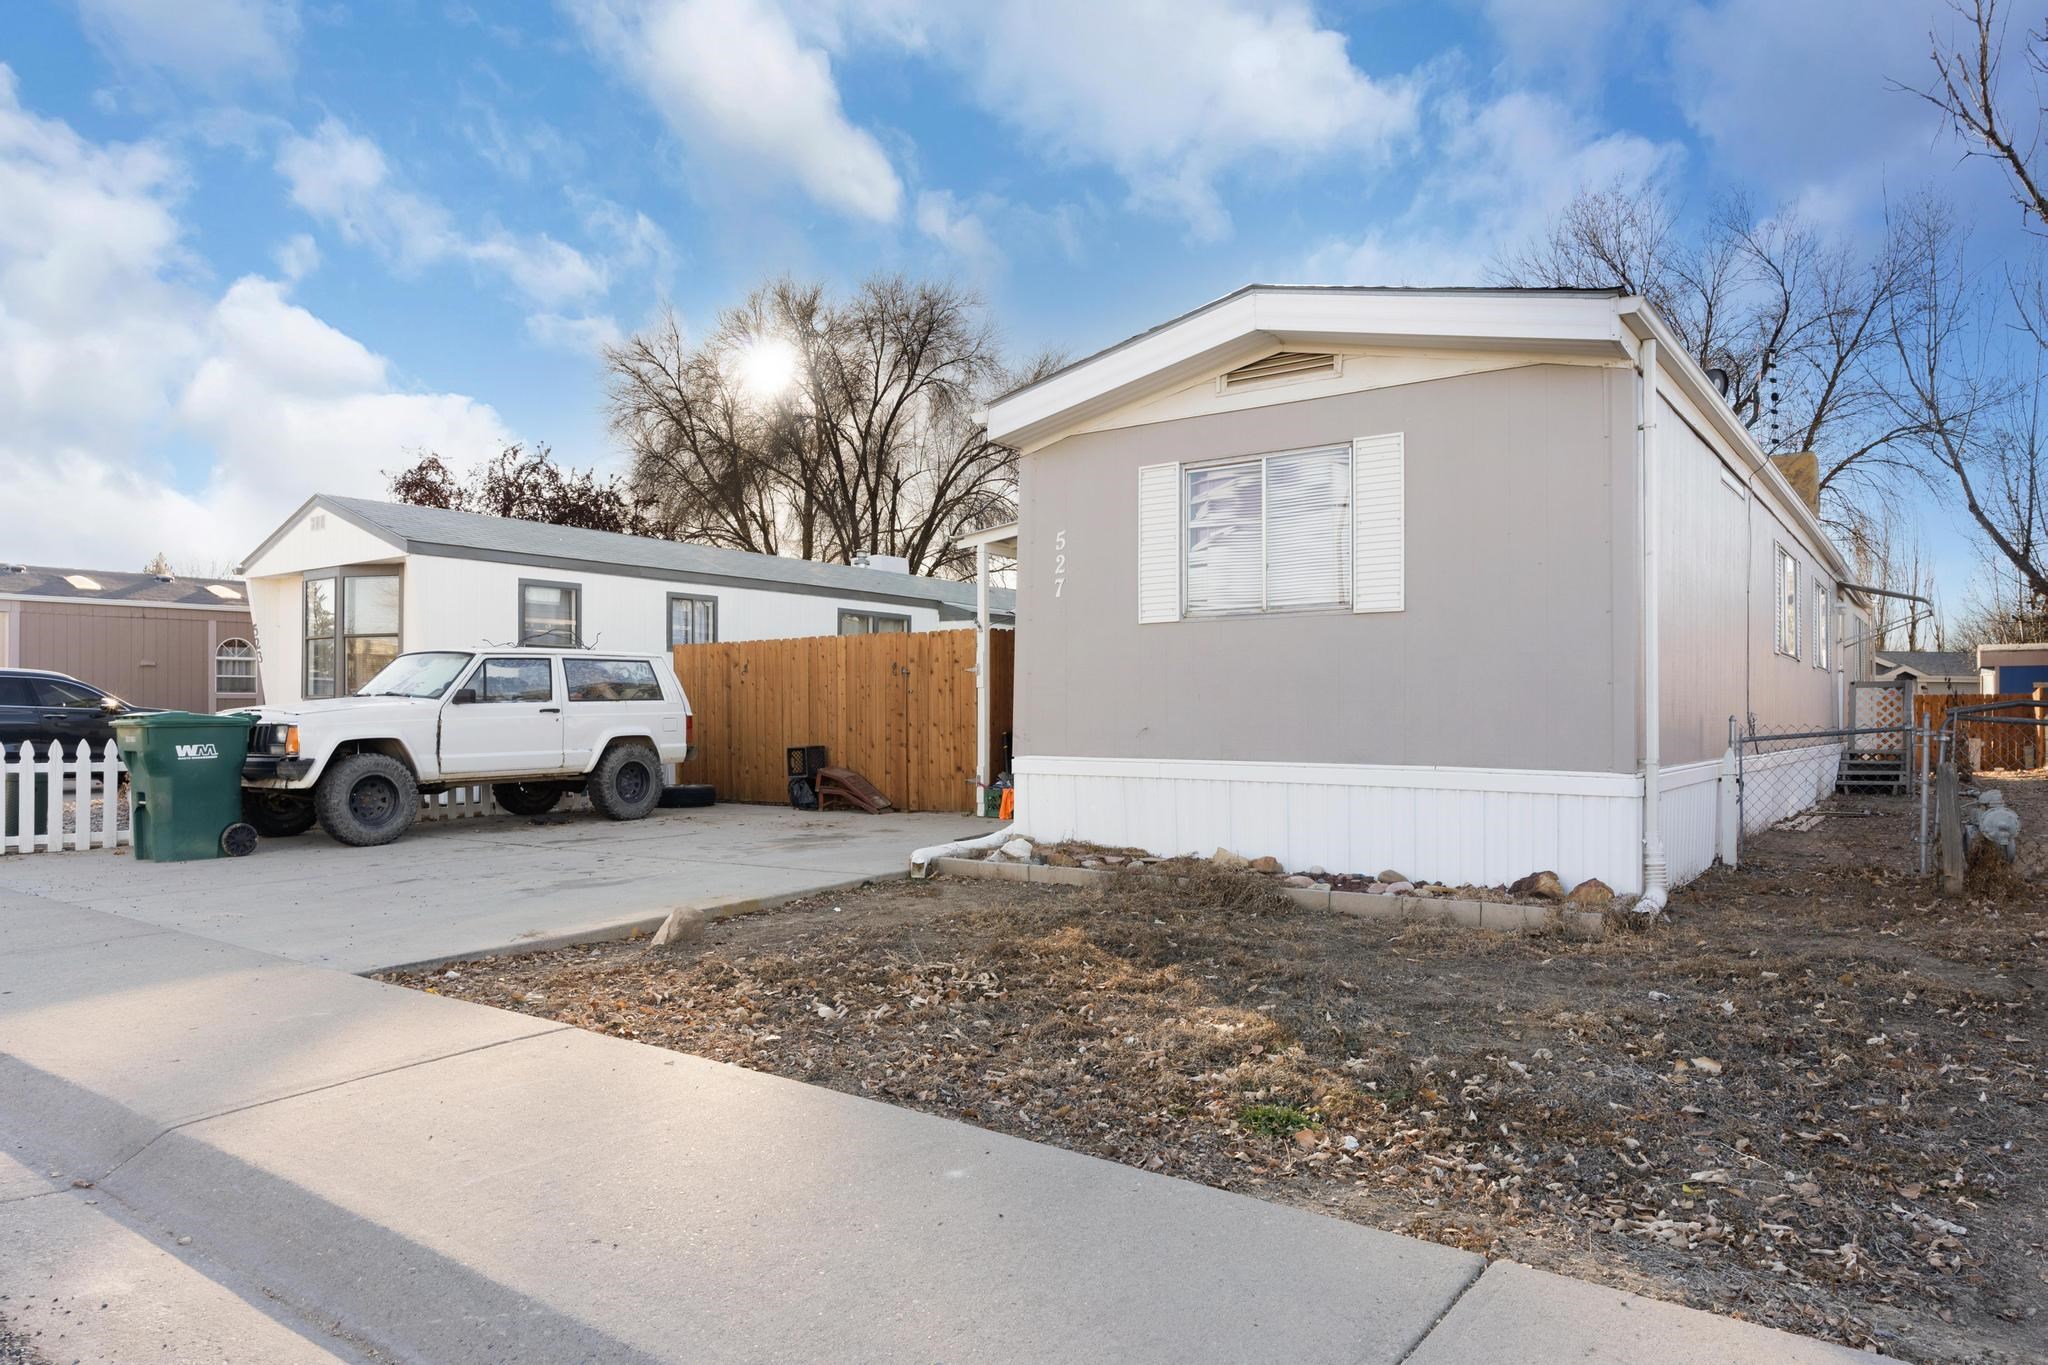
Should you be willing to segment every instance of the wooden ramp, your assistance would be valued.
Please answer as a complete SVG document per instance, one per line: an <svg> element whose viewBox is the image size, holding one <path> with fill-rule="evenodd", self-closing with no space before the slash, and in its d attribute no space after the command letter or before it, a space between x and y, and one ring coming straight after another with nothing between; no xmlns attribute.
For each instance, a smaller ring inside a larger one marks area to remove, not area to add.
<svg viewBox="0 0 2048 1365"><path fill-rule="evenodd" d="M894 809L888 798L862 775L850 769L826 767L818 771L816 789L820 809L825 809L829 801L838 800L870 813L879 813Z"/></svg>

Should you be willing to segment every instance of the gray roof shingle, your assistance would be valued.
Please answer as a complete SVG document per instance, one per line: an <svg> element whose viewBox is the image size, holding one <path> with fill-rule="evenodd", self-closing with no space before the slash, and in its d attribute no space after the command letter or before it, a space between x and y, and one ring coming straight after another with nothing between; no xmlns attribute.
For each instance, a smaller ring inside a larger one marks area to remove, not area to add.
<svg viewBox="0 0 2048 1365"><path fill-rule="evenodd" d="M322 494L316 501L369 528L402 543L410 553L432 553L437 545L514 559L573 560L600 570L618 565L660 573L720 576L831 591L854 597L919 599L972 613L975 605L975 584L894 572L441 509ZM991 610L1008 616L1014 613L1014 590L991 588Z"/></svg>
<svg viewBox="0 0 2048 1365"><path fill-rule="evenodd" d="M19 565L0 562L0 593L91 602L118 601L139 604L206 606L226 612L247 612L249 608L243 585L237 580L208 578L159 577L151 574L101 570ZM67 580L73 574L100 584L99 590L76 586ZM211 586L234 592L230 599L209 590Z"/></svg>
<svg viewBox="0 0 2048 1365"><path fill-rule="evenodd" d="M1968 651L1879 651L1875 656L1880 668L1904 668L1921 677L1953 677L1974 675L1977 671L1974 655Z"/></svg>

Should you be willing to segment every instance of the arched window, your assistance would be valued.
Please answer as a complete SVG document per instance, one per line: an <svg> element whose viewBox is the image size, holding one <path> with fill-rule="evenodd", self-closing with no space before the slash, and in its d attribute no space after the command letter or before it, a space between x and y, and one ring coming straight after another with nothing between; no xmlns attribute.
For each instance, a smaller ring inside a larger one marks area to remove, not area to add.
<svg viewBox="0 0 2048 1365"><path fill-rule="evenodd" d="M215 655L215 691L220 696L254 696L257 691L257 652L251 643L238 637L220 643Z"/></svg>

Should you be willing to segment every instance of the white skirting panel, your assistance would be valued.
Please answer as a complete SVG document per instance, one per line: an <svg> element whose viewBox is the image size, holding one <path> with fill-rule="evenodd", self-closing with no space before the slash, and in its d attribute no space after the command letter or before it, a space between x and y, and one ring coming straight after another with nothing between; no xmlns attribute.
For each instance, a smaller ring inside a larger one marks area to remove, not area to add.
<svg viewBox="0 0 2048 1365"><path fill-rule="evenodd" d="M1140 847L1159 855L1208 854L1221 846L1250 857L1270 854L1292 869L1320 865L1334 872L1374 873L1390 867L1408 875L1452 883L1501 884L1541 869L1555 870L1567 886L1597 876L1621 894L1641 891L1641 780L1636 774L1359 765L1032 757L1015 760L1017 827L1034 840L1082 839L1106 845Z"/></svg>
<svg viewBox="0 0 2048 1365"><path fill-rule="evenodd" d="M1661 774L1659 811L1669 882L1674 887L1694 879L1712 865L1719 853L1722 812L1722 759L1664 769Z"/></svg>

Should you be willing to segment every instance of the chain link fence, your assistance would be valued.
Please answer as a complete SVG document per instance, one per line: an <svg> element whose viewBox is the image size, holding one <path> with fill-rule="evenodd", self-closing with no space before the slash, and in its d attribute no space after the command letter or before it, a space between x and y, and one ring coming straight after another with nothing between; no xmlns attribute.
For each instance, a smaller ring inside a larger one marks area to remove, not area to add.
<svg viewBox="0 0 2048 1365"><path fill-rule="evenodd" d="M1928 742L1934 760L1932 859L1945 893L2048 894L2048 768L2038 766L2048 751L2048 708L2023 702L2001 701L1951 708Z"/></svg>
<svg viewBox="0 0 2048 1365"><path fill-rule="evenodd" d="M1830 818L1851 816L1873 822L1921 870L1926 871L1925 736L1911 724L1817 729L1807 725L1767 725L1752 716L1741 722L1731 717L1731 748L1736 755L1740 849L1747 854L1754 840L1771 830L1808 831Z"/></svg>

